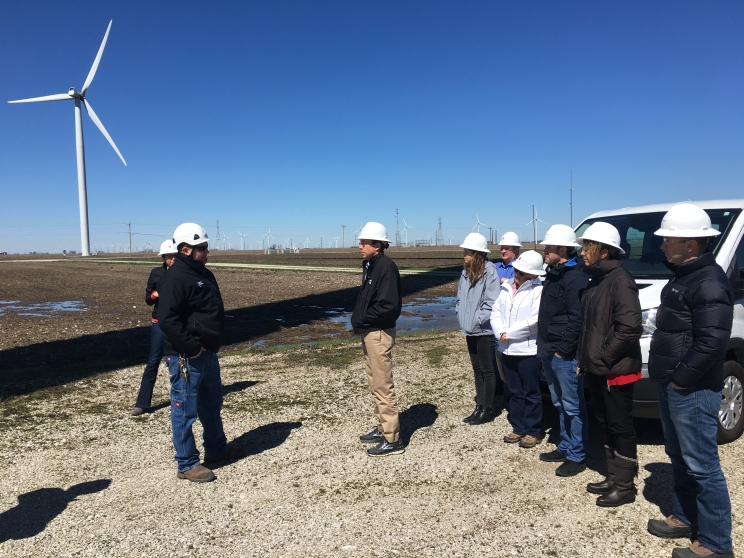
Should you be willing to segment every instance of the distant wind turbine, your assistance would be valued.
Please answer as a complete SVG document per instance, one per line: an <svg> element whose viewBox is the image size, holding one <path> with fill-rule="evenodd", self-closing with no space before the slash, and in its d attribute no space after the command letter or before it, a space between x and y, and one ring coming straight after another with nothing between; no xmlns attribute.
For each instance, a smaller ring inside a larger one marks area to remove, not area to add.
<svg viewBox="0 0 744 558"><path fill-rule="evenodd" d="M247 234L243 234L239 232L241 231L237 231L241 238L241 250L245 250L245 246L244 237L248 235Z"/></svg>
<svg viewBox="0 0 744 558"><path fill-rule="evenodd" d="M86 92L93 80L102 56L112 24L110 21L99 50L83 86L79 92L72 86L67 93L64 93L12 101L8 103L26 103L51 101L74 100L75 112L76 147L81 238L83 256L90 256L90 249L87 198L87 190L81 105L85 105L88 115L113 148L126 167L126 162L117 147L93 109L86 97ZM79 45L73 44L73 51Z"/></svg>
<svg viewBox="0 0 744 558"><path fill-rule="evenodd" d="M333 239L335 242L335 248L339 247L338 246L338 240L339 236L335 237Z"/></svg>
<svg viewBox="0 0 744 558"><path fill-rule="evenodd" d="M408 226L404 218L404 227L403 231L405 234L405 243L407 247L408 245L408 241L407 230L410 229L414 228L415 227Z"/></svg>
<svg viewBox="0 0 744 558"><path fill-rule="evenodd" d="M267 242L266 246L267 250L271 246L270 241L271 238L275 238L270 233L270 227L268 231L265 235L262 235L267 237Z"/></svg>
<svg viewBox="0 0 744 558"><path fill-rule="evenodd" d="M533 212L533 219L525 224L528 225L533 224L533 240L536 246L537 234L537 230L538 222L546 223L538 218L536 209L534 205L532 206Z"/></svg>
<svg viewBox="0 0 744 558"><path fill-rule="evenodd" d="M477 228L477 232L480 233L479 227L482 225L484 226L488 226L487 224L480 222L478 215L476 214L477 223L476 224L471 231Z"/></svg>

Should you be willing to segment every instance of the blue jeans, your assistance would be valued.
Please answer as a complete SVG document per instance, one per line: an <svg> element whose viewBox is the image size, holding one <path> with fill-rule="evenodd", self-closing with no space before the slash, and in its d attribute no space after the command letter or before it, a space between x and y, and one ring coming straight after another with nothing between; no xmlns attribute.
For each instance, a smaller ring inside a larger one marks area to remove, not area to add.
<svg viewBox="0 0 744 558"><path fill-rule="evenodd" d="M178 355L169 355L165 357L169 370L171 386L171 418L173 442L176 451L175 456L179 472L184 472L200 465L199 452L196 447L192 430L192 426L198 416L203 428L203 444L205 456L213 456L227 449L227 444L220 415L223 399L219 362L216 353L206 350L197 359L188 359L188 369L189 381L185 382L179 373Z"/></svg>
<svg viewBox="0 0 744 558"><path fill-rule="evenodd" d="M151 328L151 345L149 359L143 374L140 387L135 406L144 409L150 409L153 391L157 376L158 370L163 354L163 341L164 335L157 322L153 322Z"/></svg>
<svg viewBox="0 0 744 558"><path fill-rule="evenodd" d="M577 360L562 359L556 356L542 357L542 368L548 383L551 399L559 414L560 428L560 442L557 449L566 454L569 460L582 463L585 459L585 450L588 437L588 418L583 386L583 378L576 374Z"/></svg>
<svg viewBox="0 0 744 558"><path fill-rule="evenodd" d="M539 358L535 356L516 356L502 355L502 362L511 396L509 403L509 413L508 417L514 433L533 436L539 438L541 437L542 401L540 390L540 369L541 363Z"/></svg>
<svg viewBox="0 0 744 558"><path fill-rule="evenodd" d="M668 383L658 385L658 401L665 441L665 450L671 461L674 474L673 515L685 524L698 526L698 539L701 545L716 553L732 552L731 525L731 506L726 481L720 465L717 440L717 418L721 402L721 391L702 389L687 389L675 390Z"/></svg>

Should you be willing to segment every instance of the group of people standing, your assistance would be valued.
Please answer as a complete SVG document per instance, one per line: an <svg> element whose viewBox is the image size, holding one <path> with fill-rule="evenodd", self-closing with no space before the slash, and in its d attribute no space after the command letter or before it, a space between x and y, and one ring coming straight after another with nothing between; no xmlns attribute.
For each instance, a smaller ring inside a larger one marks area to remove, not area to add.
<svg viewBox="0 0 744 558"><path fill-rule="evenodd" d="M604 425L604 450L608 473L602 481L587 484L587 492L597 495L597 506L616 507L636 501L637 445L632 413L634 384L642 377L642 314L636 282L621 263L625 253L618 230L608 222L594 222L577 238L571 226L552 225L541 242L543 254L530 250L520 254L521 244L516 233L507 233L500 239L501 262L489 262L486 238L477 233L468 234L463 243L464 268L458 286L456 310L474 370L476 407L463 421L474 426L493 420L496 377L506 380L509 431L502 441L531 449L543 441L541 375L545 380L559 418L559 442L554 450L538 454L541 461L560 463L555 474L567 478L585 471L588 427L585 387L598 420ZM650 350L649 377L658 384L659 404L667 454L672 462L675 479L672 514L663 520L649 519L648 530L655 535L669 538L692 537L691 546L673 549L672 557L732 556L730 499L717 452L717 414L720 407L724 360L733 318L733 294L728 279L707 248L718 232L712 226L707 213L690 203L673 206L656 232L674 277L663 290Z"/></svg>

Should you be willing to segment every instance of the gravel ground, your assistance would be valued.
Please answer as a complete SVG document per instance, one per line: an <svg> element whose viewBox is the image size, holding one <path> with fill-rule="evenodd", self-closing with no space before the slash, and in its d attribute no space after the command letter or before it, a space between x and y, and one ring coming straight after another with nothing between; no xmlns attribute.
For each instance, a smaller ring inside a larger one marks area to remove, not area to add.
<svg viewBox="0 0 744 558"><path fill-rule="evenodd" d="M170 435L167 377L161 373L154 393L158 411L140 418L127 416L142 373L138 365L5 400L0 415L0 457L7 467L0 477L0 556L369 556L670 556L672 548L686 542L656 539L645 531L646 520L668 511L671 476L658 421L638 420L640 453L639 499L633 504L610 510L597 508L584 483L599 479L602 459L596 426L591 430L590 470L567 480L554 476L555 466L538 461L537 452L553 449L556 419L546 406L546 442L530 451L500 442L509 430L504 412L492 423L471 428L460 421L472 410L472 374L462 338L455 332L401 336L396 351L396 380L402 412L403 435L411 441L405 454L369 459L356 437L374 425L359 346L354 340L303 347L246 350L221 356L226 397L223 416L227 437L247 449L246 458L216 468L217 481L203 485L177 480ZM742 548L744 525L740 516L744 488L738 466L744 454L741 441L719 448L732 495L735 547Z"/></svg>

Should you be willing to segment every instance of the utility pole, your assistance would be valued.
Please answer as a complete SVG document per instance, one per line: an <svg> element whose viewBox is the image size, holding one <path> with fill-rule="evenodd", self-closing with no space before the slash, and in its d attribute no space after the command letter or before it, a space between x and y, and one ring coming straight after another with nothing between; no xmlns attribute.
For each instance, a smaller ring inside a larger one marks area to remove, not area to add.
<svg viewBox="0 0 744 558"><path fill-rule="evenodd" d="M493 244L493 234L492 227L489 226L488 228L489 230L489 244Z"/></svg>
<svg viewBox="0 0 744 558"><path fill-rule="evenodd" d="M396 229L395 240L395 244L396 248L401 246L401 242L399 229L398 210L396 207Z"/></svg>
<svg viewBox="0 0 744 558"><path fill-rule="evenodd" d="M441 217L439 217L438 220L438 228L436 232L436 245L444 245L442 227Z"/></svg>
<svg viewBox="0 0 744 558"><path fill-rule="evenodd" d="M571 227L573 226L572 219L572 194L573 190L572 185L572 171L571 169L570 182L570 223Z"/></svg>
<svg viewBox="0 0 744 558"><path fill-rule="evenodd" d="M130 256L131 258L132 250L132 239L131 226L131 222L128 223L129 235L129 250Z"/></svg>
<svg viewBox="0 0 744 558"><path fill-rule="evenodd" d="M342 224L341 226L342 230L342 248L345 248L345 227L347 226Z"/></svg>
<svg viewBox="0 0 744 558"><path fill-rule="evenodd" d="M322 249L322 237L320 237L320 249Z"/></svg>

